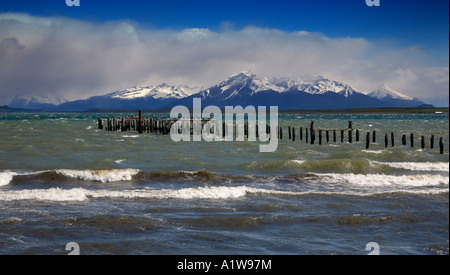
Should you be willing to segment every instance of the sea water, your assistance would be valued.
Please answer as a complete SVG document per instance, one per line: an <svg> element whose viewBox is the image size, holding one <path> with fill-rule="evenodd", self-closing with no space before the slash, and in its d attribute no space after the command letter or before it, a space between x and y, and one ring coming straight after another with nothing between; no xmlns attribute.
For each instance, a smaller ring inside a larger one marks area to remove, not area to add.
<svg viewBox="0 0 450 275"><path fill-rule="evenodd" d="M167 135L133 132L108 132L97 128L97 117L129 116L133 114L56 113L15 113L0 115L0 254L67 254L66 245L72 241L79 245L81 254L361 254L367 254L366 245L372 242L378 243L381 254L449 254L449 114L391 115L279 114L279 124L285 130L275 153L259 153L260 142L241 141L191 142L175 142ZM302 126L304 135L312 120L317 128L346 128L350 119L360 132L360 141L349 143L346 130L343 144L338 130L337 142L326 141L324 131L321 146L317 137L314 145L299 139L299 130ZM377 141L365 148L365 133L377 131ZM395 147L385 147L384 134L395 135ZM287 126L295 127L296 141L288 140ZM440 136L445 140L444 154L440 154L438 143ZM409 133L415 133L415 148L409 145ZM435 134L435 149L430 149L429 138ZM401 145L402 134L408 135L408 146ZM426 148L420 148L420 138L426 136ZM168 114L143 114L152 117L168 116Z"/></svg>

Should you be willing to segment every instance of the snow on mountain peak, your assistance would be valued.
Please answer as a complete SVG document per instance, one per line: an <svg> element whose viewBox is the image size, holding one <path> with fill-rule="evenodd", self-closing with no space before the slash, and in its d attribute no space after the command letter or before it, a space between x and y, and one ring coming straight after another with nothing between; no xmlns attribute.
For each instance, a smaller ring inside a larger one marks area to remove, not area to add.
<svg viewBox="0 0 450 275"><path fill-rule="evenodd" d="M385 85L382 86L376 90L369 93L369 96L379 99L390 98L408 100L413 100L413 98L407 96L393 89L388 87Z"/></svg>
<svg viewBox="0 0 450 275"><path fill-rule="evenodd" d="M206 91L202 92L203 96L212 97L222 97L225 99L229 99L236 96L240 96L244 94L254 94L265 91L274 91L279 93L299 91L315 95L324 94L328 92L333 92L348 97L356 93L360 93L359 91L347 85L340 82L327 79L321 76L298 78L291 78L285 77L281 78L271 77L260 77L250 71L244 71L231 75L219 84Z"/></svg>
<svg viewBox="0 0 450 275"><path fill-rule="evenodd" d="M178 87L164 83L157 86L135 87L118 91L112 94L112 98L125 99L129 99L129 100L133 99L151 97L155 99L165 99L174 98L178 99L183 98L188 96L187 90L190 94L189 87Z"/></svg>

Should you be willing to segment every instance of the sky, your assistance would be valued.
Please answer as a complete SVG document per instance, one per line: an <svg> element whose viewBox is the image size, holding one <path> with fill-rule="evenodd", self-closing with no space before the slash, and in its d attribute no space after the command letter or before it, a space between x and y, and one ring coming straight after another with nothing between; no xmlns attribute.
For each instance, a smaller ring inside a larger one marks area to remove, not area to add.
<svg viewBox="0 0 450 275"><path fill-rule="evenodd" d="M163 83L207 88L240 71L251 71L259 76L292 77L321 76L346 83L366 93L385 85L404 94L438 106L449 106L449 0L380 0L380 5L369 7L365 0L249 1L216 0L212 1L178 0L156 1L119 0L99 1L80 0L80 6L67 7L66 0L0 0L0 105L8 104L16 97L34 97L54 103L100 95L135 86L157 85Z"/></svg>

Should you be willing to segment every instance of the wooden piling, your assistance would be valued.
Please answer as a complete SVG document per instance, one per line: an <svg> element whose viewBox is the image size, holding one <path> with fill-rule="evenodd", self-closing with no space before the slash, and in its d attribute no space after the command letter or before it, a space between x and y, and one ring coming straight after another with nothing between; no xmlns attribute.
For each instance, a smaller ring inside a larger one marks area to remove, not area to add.
<svg viewBox="0 0 450 275"><path fill-rule="evenodd" d="M425 137L423 136L421 136L421 148L424 149L425 147Z"/></svg>
<svg viewBox="0 0 450 275"><path fill-rule="evenodd" d="M139 110L138 119L139 120L138 123L138 133L141 134L143 133L143 121L142 112L143 111Z"/></svg>
<svg viewBox="0 0 450 275"><path fill-rule="evenodd" d="M402 145L405 146L407 145L406 139L406 135L404 133L402 136Z"/></svg>
<svg viewBox="0 0 450 275"><path fill-rule="evenodd" d="M292 127L292 141L295 141L295 127Z"/></svg>
<svg viewBox="0 0 450 275"><path fill-rule="evenodd" d="M369 149L370 141L370 132L367 132L366 137L366 150Z"/></svg>
<svg viewBox="0 0 450 275"><path fill-rule="evenodd" d="M103 130L103 120L100 118L98 118L98 128L99 130Z"/></svg>
<svg viewBox="0 0 450 275"><path fill-rule="evenodd" d="M358 128L356 131L356 142L359 142L360 140L360 134Z"/></svg>
<svg viewBox="0 0 450 275"><path fill-rule="evenodd" d="M442 137L441 137L439 142L440 150L440 154L444 154L444 142Z"/></svg>
<svg viewBox="0 0 450 275"><path fill-rule="evenodd" d="M411 147L414 147L414 135L412 132L410 135L410 141Z"/></svg>
<svg viewBox="0 0 450 275"><path fill-rule="evenodd" d="M289 140L291 140L291 126L288 126L288 132Z"/></svg>
<svg viewBox="0 0 450 275"><path fill-rule="evenodd" d="M327 129L326 134L326 142L329 143L329 132Z"/></svg>
<svg viewBox="0 0 450 275"><path fill-rule="evenodd" d="M349 143L352 143L353 139L353 137L352 132L354 131L350 130L348 132L348 139Z"/></svg>
<svg viewBox="0 0 450 275"><path fill-rule="evenodd" d="M386 132L385 137L385 148L389 147L388 146L388 135Z"/></svg>
<svg viewBox="0 0 450 275"><path fill-rule="evenodd" d="M391 146L394 147L395 145L394 134L395 133L391 132Z"/></svg>
<svg viewBox="0 0 450 275"><path fill-rule="evenodd" d="M305 138L305 142L308 143L309 136L308 129L307 127L306 129Z"/></svg>
<svg viewBox="0 0 450 275"><path fill-rule="evenodd" d="M372 137L372 142L375 143L376 143L376 132L377 131L373 130Z"/></svg>
<svg viewBox="0 0 450 275"><path fill-rule="evenodd" d="M341 130L341 143L345 142L344 141L344 130Z"/></svg>
<svg viewBox="0 0 450 275"><path fill-rule="evenodd" d="M430 148L433 149L434 149L434 135L431 135L430 142Z"/></svg>
<svg viewBox="0 0 450 275"><path fill-rule="evenodd" d="M322 145L322 130L319 130L319 145Z"/></svg>
<svg viewBox="0 0 450 275"><path fill-rule="evenodd" d="M311 144L314 144L315 140L315 134L314 125L314 121L311 121L310 126L311 142Z"/></svg>
<svg viewBox="0 0 450 275"><path fill-rule="evenodd" d="M304 128L300 127L300 140L303 140L303 129Z"/></svg>
<svg viewBox="0 0 450 275"><path fill-rule="evenodd" d="M336 143L336 131L334 128L333 133L333 142Z"/></svg>

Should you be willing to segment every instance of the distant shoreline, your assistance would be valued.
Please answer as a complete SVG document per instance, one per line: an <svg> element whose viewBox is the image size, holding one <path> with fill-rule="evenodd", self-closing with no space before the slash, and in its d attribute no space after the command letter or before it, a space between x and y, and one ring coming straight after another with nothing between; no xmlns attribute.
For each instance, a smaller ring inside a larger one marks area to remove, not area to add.
<svg viewBox="0 0 450 275"><path fill-rule="evenodd" d="M345 109L323 110L279 110L279 113L290 113L313 114L430 114L438 112L449 113L449 107L433 107L431 108L373 108L351 109Z"/></svg>
<svg viewBox="0 0 450 275"><path fill-rule="evenodd" d="M372 108L350 109L334 109L312 110L278 110L279 113L284 114L422 114L445 113L449 113L449 107L440 107L410 108L395 108ZM83 111L48 111L25 109L21 109L11 108L7 106L0 106L0 113L131 113L138 112L140 109L94 109ZM170 113L171 109L150 110L142 109L143 113Z"/></svg>

